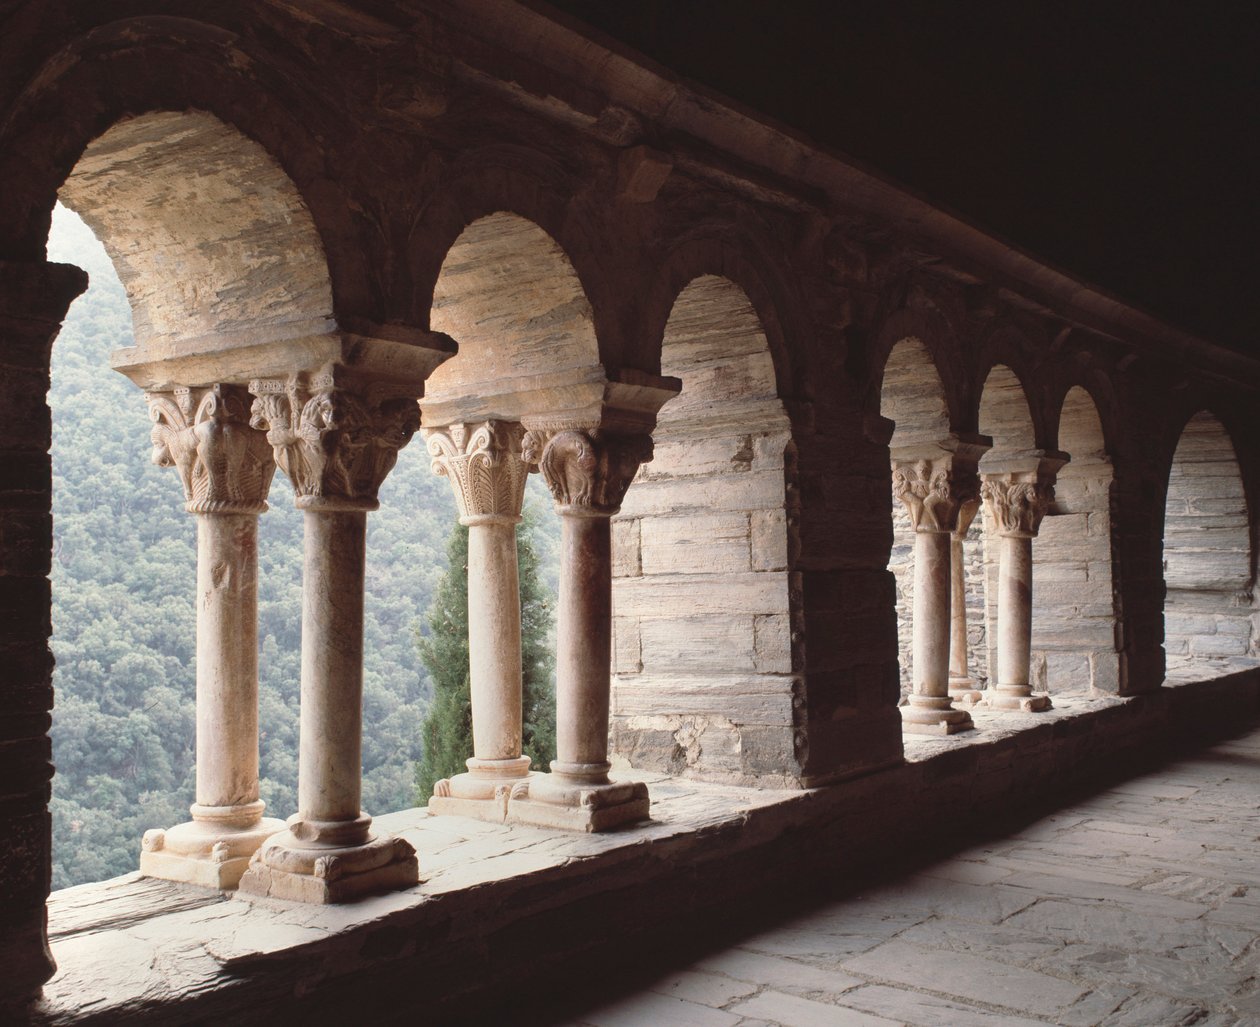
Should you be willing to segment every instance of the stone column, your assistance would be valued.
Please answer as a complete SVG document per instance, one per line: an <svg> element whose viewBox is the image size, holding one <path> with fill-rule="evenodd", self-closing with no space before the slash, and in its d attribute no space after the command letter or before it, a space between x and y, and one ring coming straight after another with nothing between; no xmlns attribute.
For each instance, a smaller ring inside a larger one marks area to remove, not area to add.
<svg viewBox="0 0 1260 1027"><path fill-rule="evenodd" d="M1034 695L1030 682L1033 571L1032 560L1032 541L1054 496L1054 476L1064 460L1040 458L1030 468L987 471L982 476L982 495L1001 540L998 581L997 681L991 682L986 704L995 709L1040 712L1051 708L1050 697L1044 694Z"/></svg>
<svg viewBox="0 0 1260 1027"><path fill-rule="evenodd" d="M912 665L913 691L902 711L904 730L912 733L951 734L974 727L968 712L954 708L948 689L951 611L951 537L958 529L960 508L976 499L975 464L949 454L915 458L893 453L893 495L906 506L915 534L914 557L914 591L912 634Z"/></svg>
<svg viewBox="0 0 1260 1027"><path fill-rule="evenodd" d="M53 703L49 576L52 550L50 447L51 420L46 398L51 347L70 303L87 288L87 274L75 267L53 263L0 260L0 347L4 364L0 379L0 567L0 781L0 943L0 1023L28 1023L35 1017L28 1009L56 968L46 941L46 903L51 877L51 823L48 807L53 770L49 726Z"/></svg>
<svg viewBox="0 0 1260 1027"><path fill-rule="evenodd" d="M377 507L377 489L418 426L419 415L414 398L371 402L361 393L339 386L331 373L251 382L253 425L265 430L277 462L293 482L297 506L305 516L299 774L299 811L288 820L288 829L266 841L239 884L243 893L324 903L345 901L370 893L412 886L419 880L414 849L405 841L371 831L371 818L360 809L361 775L363 611L366 514Z"/></svg>
<svg viewBox="0 0 1260 1027"><path fill-rule="evenodd" d="M648 817L649 804L646 784L610 782L608 753L611 641L611 520L640 465L652 458L650 434L619 434L597 428L586 430L529 431L523 449L525 461L540 468L562 518L562 545L557 632L557 756L548 775L537 774L514 789L508 811L510 820L595 832Z"/></svg>
<svg viewBox="0 0 1260 1027"><path fill-rule="evenodd" d="M141 874L219 889L235 888L251 857L267 837L285 828L281 821L262 817L264 804L259 797L257 638L257 519L263 511L274 470L272 451L263 433L249 426L250 395L240 387L219 386L149 393L154 463L176 468L184 490L186 510L197 517L196 794L191 821L166 830L150 830L144 834L140 859Z"/></svg>
<svg viewBox="0 0 1260 1027"><path fill-rule="evenodd" d="M468 772L437 782L428 808L434 813L467 815L494 821L503 821L511 787L528 776L530 759L522 754L522 671L520 606L516 538L528 468L521 456L523 428L518 422L489 421L423 429L436 473L448 477L454 489L461 523L469 527L468 586L469 650L474 755L467 760Z"/></svg>
<svg viewBox="0 0 1260 1027"><path fill-rule="evenodd" d="M969 651L966 589L965 540L980 504L977 496L960 508L957 528L951 537L951 637L950 641L949 694L955 702L976 703L983 697L969 673Z"/></svg>

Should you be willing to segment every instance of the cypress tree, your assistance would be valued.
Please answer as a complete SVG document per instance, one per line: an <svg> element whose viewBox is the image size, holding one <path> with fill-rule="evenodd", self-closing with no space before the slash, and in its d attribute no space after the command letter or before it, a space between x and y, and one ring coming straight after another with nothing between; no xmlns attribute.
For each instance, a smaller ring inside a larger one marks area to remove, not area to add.
<svg viewBox="0 0 1260 1027"><path fill-rule="evenodd" d="M420 656L433 682L433 699L423 727L424 752L416 767L417 803L426 805L436 781L465 771L465 761L472 753L472 733L469 664L467 567L468 559L468 528L457 523L448 542L448 568L439 584L428 617L429 634L417 638ZM539 577L539 559L533 539L537 516L529 505L516 534L521 603L523 712L523 752L532 759L534 769L547 770L555 754L554 655L551 644L552 602Z"/></svg>

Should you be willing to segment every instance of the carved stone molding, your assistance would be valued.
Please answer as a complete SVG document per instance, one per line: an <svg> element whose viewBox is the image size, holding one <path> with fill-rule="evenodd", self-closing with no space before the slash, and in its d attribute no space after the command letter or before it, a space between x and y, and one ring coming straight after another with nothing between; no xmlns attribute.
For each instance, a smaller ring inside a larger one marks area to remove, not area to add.
<svg viewBox="0 0 1260 1027"><path fill-rule="evenodd" d="M496 522L514 523L519 522L529 465L522 458L523 427L518 422L492 421L422 429L432 461L433 472L451 480L462 524L466 525Z"/></svg>
<svg viewBox="0 0 1260 1027"><path fill-rule="evenodd" d="M335 384L329 375L251 381L249 390L254 396L250 425L266 431L266 439L274 450L276 462L292 481L298 508L376 509L378 488L396 462L398 452L419 428L419 412L414 398L391 398L379 402Z"/></svg>
<svg viewBox="0 0 1260 1027"><path fill-rule="evenodd" d="M617 512L626 492L640 465L652 460L653 448L651 436L646 434L614 434L596 429L529 430L525 434L522 449L523 458L527 464L539 468L560 512L610 517Z"/></svg>
<svg viewBox="0 0 1260 1027"><path fill-rule="evenodd" d="M974 465L948 457L894 463L892 471L894 497L905 505L915 531L953 533L958 530L961 512L967 507L977 503L979 494L978 481Z"/></svg>
<svg viewBox="0 0 1260 1027"><path fill-rule="evenodd" d="M1041 522L1054 497L1053 476L1034 473L1010 473L997 475L983 475L982 496L999 534L1005 536L1032 538L1036 536Z"/></svg>
<svg viewBox="0 0 1260 1027"><path fill-rule="evenodd" d="M263 433L250 426L250 394L239 386L217 385L207 388L182 388L146 394L154 427L151 433L153 463L175 468L179 474L189 512L204 514L237 514L260 513L267 508L266 499L275 468L272 449Z"/></svg>

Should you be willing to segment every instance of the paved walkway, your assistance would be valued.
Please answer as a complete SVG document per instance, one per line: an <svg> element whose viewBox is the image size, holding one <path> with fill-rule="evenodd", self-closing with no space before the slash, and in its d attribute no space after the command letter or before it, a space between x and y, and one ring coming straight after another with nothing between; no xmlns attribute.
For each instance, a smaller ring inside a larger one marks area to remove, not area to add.
<svg viewBox="0 0 1260 1027"><path fill-rule="evenodd" d="M569 1022L598 1027L748 1027L773 1024L795 1027L904 1024L973 1027L1032 1024L1228 1027L1260 1027L1260 729L1072 806L996 843L978 846L903 880L835 902L658 979L646 990L583 1012Z"/></svg>

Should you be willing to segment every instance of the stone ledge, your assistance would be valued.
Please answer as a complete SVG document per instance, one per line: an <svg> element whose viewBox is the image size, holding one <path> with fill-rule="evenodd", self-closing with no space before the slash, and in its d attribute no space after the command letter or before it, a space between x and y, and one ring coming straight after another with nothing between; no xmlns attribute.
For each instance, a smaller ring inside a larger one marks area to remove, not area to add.
<svg viewBox="0 0 1260 1027"><path fill-rule="evenodd" d="M278 1008L321 1022L343 1016L358 1020L367 1010L421 1011L444 1022L479 1004L501 1001L519 988L572 976L572 959L686 920L702 922L727 906L767 895L779 881L800 890L864 872L955 832L990 828L998 818L1061 801L1067 789L1127 775L1189 735L1235 729L1260 709L1260 670L1213 681L1179 684L1134 699L1064 699L1051 714L1005 714L970 736L911 742L905 764L831 787L797 792L707 785L650 775L634 775L651 786L653 819L650 824L604 835L581 835L405 811L376 818L379 827L411 842L420 854L420 886L348 905L317 907L270 900L247 902L134 875L54 893L50 901L50 926L59 972L49 983L33 1022L51 1024L138 1020L273 1022Z"/></svg>

